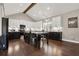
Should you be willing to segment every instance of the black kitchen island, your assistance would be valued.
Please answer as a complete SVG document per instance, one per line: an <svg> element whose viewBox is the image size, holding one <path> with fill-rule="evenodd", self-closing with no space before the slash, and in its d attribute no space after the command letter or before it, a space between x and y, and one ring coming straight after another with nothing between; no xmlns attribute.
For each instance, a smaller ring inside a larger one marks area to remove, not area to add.
<svg viewBox="0 0 79 59"><path fill-rule="evenodd" d="M43 34L47 40L47 45L48 43L49 38L50 40L54 40L61 41L62 39L62 32L32 32L30 33L25 33L24 35L24 39L26 43L33 45L36 47L38 47L36 46L40 47L40 43L41 37Z"/></svg>

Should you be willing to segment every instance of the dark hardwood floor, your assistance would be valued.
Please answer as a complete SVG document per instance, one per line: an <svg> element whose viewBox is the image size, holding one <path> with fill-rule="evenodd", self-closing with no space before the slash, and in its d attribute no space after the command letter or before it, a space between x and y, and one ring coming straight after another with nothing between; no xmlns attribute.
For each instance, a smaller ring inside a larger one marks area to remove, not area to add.
<svg viewBox="0 0 79 59"><path fill-rule="evenodd" d="M9 41L9 46L8 50L1 50L0 52L0 56L64 56L62 55L67 56L79 56L79 44L72 43L68 42L61 41L49 40L49 45L46 44L46 42L43 46L42 43L40 49L34 47L26 43L22 40L18 39L13 40Z"/></svg>

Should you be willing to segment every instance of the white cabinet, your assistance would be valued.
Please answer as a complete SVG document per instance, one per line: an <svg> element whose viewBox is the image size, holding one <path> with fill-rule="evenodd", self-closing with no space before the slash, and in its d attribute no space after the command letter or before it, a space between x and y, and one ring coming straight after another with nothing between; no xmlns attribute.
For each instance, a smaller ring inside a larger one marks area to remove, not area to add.
<svg viewBox="0 0 79 59"><path fill-rule="evenodd" d="M51 17L47 19L45 19L47 20L43 22L43 29L46 31L63 31L61 30L62 26L61 23L62 25L61 20L61 16L57 16L55 17Z"/></svg>

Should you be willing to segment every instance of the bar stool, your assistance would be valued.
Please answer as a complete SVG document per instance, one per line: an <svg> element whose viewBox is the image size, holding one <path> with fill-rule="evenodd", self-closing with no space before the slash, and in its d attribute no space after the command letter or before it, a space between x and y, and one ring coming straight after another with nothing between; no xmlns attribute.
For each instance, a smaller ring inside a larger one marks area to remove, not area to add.
<svg viewBox="0 0 79 59"><path fill-rule="evenodd" d="M41 34L41 36L42 46L44 46L45 41L47 45L48 43L48 39L47 39L45 34Z"/></svg>

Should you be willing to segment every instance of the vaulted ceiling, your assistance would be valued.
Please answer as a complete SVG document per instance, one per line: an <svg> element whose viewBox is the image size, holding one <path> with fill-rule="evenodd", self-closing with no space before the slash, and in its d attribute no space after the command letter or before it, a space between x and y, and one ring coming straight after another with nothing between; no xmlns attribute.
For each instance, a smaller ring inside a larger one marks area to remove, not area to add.
<svg viewBox="0 0 79 59"><path fill-rule="evenodd" d="M32 18L33 18L33 20L37 21L41 19L47 18L53 16L59 15L62 14L75 10L79 9L79 3L37 3L37 4L32 7L32 8L27 11L28 12L24 14L26 14ZM5 13L5 15L10 15L22 12L26 9L28 8L28 6L32 3L4 3Z"/></svg>
<svg viewBox="0 0 79 59"><path fill-rule="evenodd" d="M40 3L42 4L37 4L31 9L26 13L33 18L33 19L38 20L46 18L53 16L55 16L69 12L75 10L79 9L79 3Z"/></svg>

